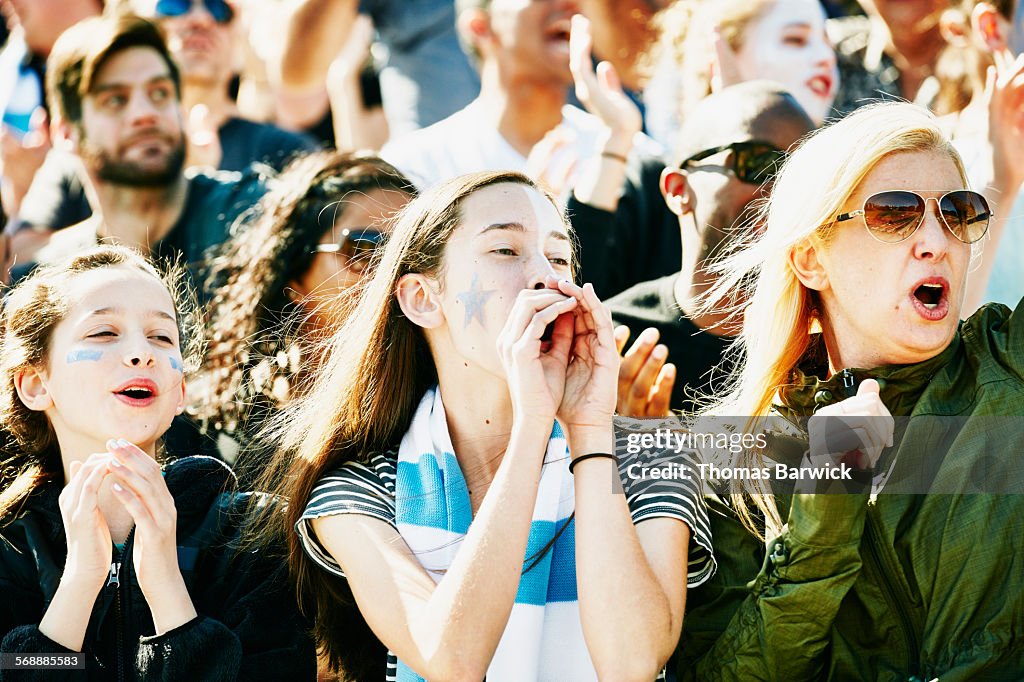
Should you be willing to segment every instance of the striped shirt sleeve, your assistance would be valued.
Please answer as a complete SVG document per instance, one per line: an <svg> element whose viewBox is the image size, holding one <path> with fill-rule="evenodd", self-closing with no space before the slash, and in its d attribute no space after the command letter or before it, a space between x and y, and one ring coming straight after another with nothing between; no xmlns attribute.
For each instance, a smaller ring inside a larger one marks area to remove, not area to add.
<svg viewBox="0 0 1024 682"><path fill-rule="evenodd" d="M712 547L712 539L707 507L704 498L695 455L686 452L652 459L644 454L626 454L624 448L618 448L620 476L634 525L652 518L674 518L683 521L690 529L691 542L688 551L687 585L692 588L705 582L713 576L717 567Z"/></svg>
<svg viewBox="0 0 1024 682"><path fill-rule="evenodd" d="M303 513L295 528L304 550L317 565L333 574L344 577L343 570L317 539L311 521L321 517L342 514L360 514L381 520L395 526L395 486L396 466L393 453L373 455L367 463L349 462L323 476L314 488Z"/></svg>

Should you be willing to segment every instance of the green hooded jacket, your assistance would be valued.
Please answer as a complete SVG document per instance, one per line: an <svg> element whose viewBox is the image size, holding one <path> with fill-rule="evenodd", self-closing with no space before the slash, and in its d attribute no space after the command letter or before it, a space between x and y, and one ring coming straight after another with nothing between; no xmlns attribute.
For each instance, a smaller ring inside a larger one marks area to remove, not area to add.
<svg viewBox="0 0 1024 682"><path fill-rule="evenodd" d="M684 631L677 654L679 680L863 680L898 681L1024 680L1024 487L1021 482L1024 445L1024 305L1013 313L1003 305L988 305L963 323L950 345L936 357L918 364L851 371L857 383L868 378L880 379L882 401L895 417L909 416L902 436L879 462L893 462L889 482L913 480L926 470L932 494L843 494L778 496L777 502L786 527L766 545L744 529L725 495L707 495L718 571L713 579L688 594ZM855 392L838 372L828 382L796 370L793 383L780 391L779 413L794 421ZM975 473L981 464L1009 477L998 495L979 490Z"/></svg>

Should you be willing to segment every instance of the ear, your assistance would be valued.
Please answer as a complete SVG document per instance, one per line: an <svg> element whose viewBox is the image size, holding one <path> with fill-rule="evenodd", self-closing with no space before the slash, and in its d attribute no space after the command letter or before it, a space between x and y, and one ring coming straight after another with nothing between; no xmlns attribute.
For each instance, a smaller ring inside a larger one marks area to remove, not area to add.
<svg viewBox="0 0 1024 682"><path fill-rule="evenodd" d="M184 411L186 404L186 385L185 378L183 373L181 378L179 399L175 411L175 415L180 415Z"/></svg>
<svg viewBox="0 0 1024 682"><path fill-rule="evenodd" d="M989 51L993 53L1005 52L1008 48L1007 37L1003 24L1003 20L994 6L986 2L976 4L971 14L971 26Z"/></svg>
<svg viewBox="0 0 1024 682"><path fill-rule="evenodd" d="M16 372L14 376L15 388L19 398L28 409L41 412L46 410L54 404L45 384L45 378L41 372L33 367Z"/></svg>
<svg viewBox="0 0 1024 682"><path fill-rule="evenodd" d="M490 17L487 12L479 8L469 8L459 14L456 21L458 34L462 36L466 42L473 46L479 51L481 46L494 38L491 30Z"/></svg>
<svg viewBox="0 0 1024 682"><path fill-rule="evenodd" d="M964 48L970 46L969 26L962 12L956 9L951 8L944 11L940 18L939 24L940 32L947 43L956 48Z"/></svg>
<svg viewBox="0 0 1024 682"><path fill-rule="evenodd" d="M807 239L790 249L788 258L790 266L793 270L797 278L805 287L820 292L828 289L830 287L827 273L820 257L820 244L813 240Z"/></svg>
<svg viewBox="0 0 1024 682"><path fill-rule="evenodd" d="M426 329L436 328L444 324L445 318L438 295L427 276L416 273L410 273L401 277L396 288L396 296L400 307L404 315L419 327Z"/></svg>
<svg viewBox="0 0 1024 682"><path fill-rule="evenodd" d="M679 217L693 212L695 205L695 198L689 184L686 172L678 168L672 167L667 167L661 172L659 187L669 209Z"/></svg>

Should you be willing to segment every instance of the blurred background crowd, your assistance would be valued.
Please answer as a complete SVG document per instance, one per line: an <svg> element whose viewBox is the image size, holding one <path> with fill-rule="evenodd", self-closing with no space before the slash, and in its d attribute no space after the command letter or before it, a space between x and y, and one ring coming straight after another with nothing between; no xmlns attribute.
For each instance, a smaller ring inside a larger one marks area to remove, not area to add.
<svg viewBox="0 0 1024 682"><path fill-rule="evenodd" d="M736 329L689 304L714 283L710 263L743 233L771 186L772 171L800 137L877 99L913 101L937 115L962 154L974 187L987 195L996 218L971 277L964 317L985 300L1015 304L1024 291L1021 181L1022 11L1011 0L168 0L0 0L3 16L0 58L0 194L4 227L0 256L4 281L15 281L35 267L107 239L187 263L206 308L208 353L187 416L168 438L170 451L211 451L230 462L265 415L285 403L316 364L318 343L337 323L339 300L365 274L393 216L416 194L459 173L493 169L521 170L540 181L566 205L579 245L579 280L592 282L619 322L638 335L631 354L652 390L639 405L620 398L620 409L640 414L693 407L687 396L704 386ZM780 101L777 85L793 96Z"/></svg>

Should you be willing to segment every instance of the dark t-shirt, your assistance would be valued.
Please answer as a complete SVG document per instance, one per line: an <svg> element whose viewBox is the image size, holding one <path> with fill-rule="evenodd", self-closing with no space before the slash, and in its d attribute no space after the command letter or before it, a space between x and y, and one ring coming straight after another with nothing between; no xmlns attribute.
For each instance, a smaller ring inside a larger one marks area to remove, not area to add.
<svg viewBox="0 0 1024 682"><path fill-rule="evenodd" d="M660 158L633 154L627 166L622 195L614 213L581 203L570 195L567 211L579 244L581 281L592 283L600 298L610 298L637 284L678 272L681 260L681 239L678 217L669 210L659 190L660 174L667 164Z"/></svg>
<svg viewBox="0 0 1024 682"><path fill-rule="evenodd" d="M216 172L212 173L198 172L188 174L189 181L185 202L181 215L162 240L153 245L152 256L156 259L181 260L187 267L202 297L209 248L225 242L231 226L240 215L255 205L266 190L266 177L255 170L242 173ZM89 222L56 232L48 245L38 252L39 263L52 262L87 248L96 243L95 227ZM12 278L25 276L36 264L30 263L12 269Z"/></svg>
<svg viewBox="0 0 1024 682"><path fill-rule="evenodd" d="M23 226L33 226L59 229L79 223L92 215L78 172L77 157L66 153L56 152L48 155L43 165L38 171L22 204L19 216ZM239 118L230 118L219 130L222 158L219 171L243 171L254 163L262 163L280 171L295 154L311 151L318 146L308 135L284 130L270 124L254 122Z"/></svg>
<svg viewBox="0 0 1024 682"><path fill-rule="evenodd" d="M631 332L630 343L646 328L655 327L661 336L659 342L668 348L668 361L673 363L677 369L670 408L692 413L696 407L695 397L712 392L712 387L720 387L723 380L728 376L729 364L723 362L723 356L732 339L728 337L720 337L701 330L685 316L676 303L673 289L678 274L638 284L607 301L615 323L628 326Z"/></svg>

